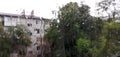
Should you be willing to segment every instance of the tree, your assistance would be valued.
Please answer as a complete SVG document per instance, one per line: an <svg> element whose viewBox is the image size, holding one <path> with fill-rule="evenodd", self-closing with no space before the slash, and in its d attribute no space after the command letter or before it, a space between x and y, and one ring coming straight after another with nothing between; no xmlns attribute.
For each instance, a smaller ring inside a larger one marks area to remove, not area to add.
<svg viewBox="0 0 120 57"><path fill-rule="evenodd" d="M7 32L8 32L8 34L10 38L11 44L12 42L13 50L21 55L25 55L26 51L26 47L29 46L30 46L31 42L30 37L29 30L28 30L22 25L18 25L15 27L10 27Z"/></svg>
<svg viewBox="0 0 120 57"><path fill-rule="evenodd" d="M9 40L8 35L4 30L1 22L0 24L0 57L9 57L11 52L12 52L12 45L10 41Z"/></svg>
<svg viewBox="0 0 120 57"><path fill-rule="evenodd" d="M58 28L60 31L61 36L60 36L62 44L60 44L64 46L62 46L65 51L65 55L66 57L70 57L77 56L77 51L75 47L74 46L76 45L76 41L79 36L80 33L78 32L80 32L79 27L80 29L79 22L80 19L78 18L80 17L79 14L80 16L79 7L77 3L73 3L71 2L69 3L60 9L59 19L60 23L59 22Z"/></svg>
<svg viewBox="0 0 120 57"><path fill-rule="evenodd" d="M96 57L100 54L101 50L104 50L102 49L104 46L105 40L102 38L100 38L102 32L101 32L103 28L104 22L102 19L95 17L91 16L89 13L89 6L82 4L80 5L82 6L78 6L78 4L76 3L71 2L67 4L61 8L60 8L59 12L58 17L59 22L55 21L51 24L51 26L48 30L46 35L45 36L45 40L46 38L49 43L50 43L51 53L53 57L83 57L87 56L92 57ZM78 49L82 49L80 48L76 48L76 46L80 46L78 44L79 41L76 41L80 39L84 39L82 43L81 44L81 40L80 40L80 44L82 45L86 45L86 41L89 41L89 46L87 50L85 46L84 48L83 46L82 51L86 51L86 50L88 51L81 54L78 52L81 52L81 50L76 50Z"/></svg>
<svg viewBox="0 0 120 57"><path fill-rule="evenodd" d="M119 40L120 35L119 37L120 31L120 24L113 21L114 22L107 23L104 25L104 29L103 30L104 37L106 40L105 45L103 51L104 51L104 55L103 53L104 57L110 56L109 57L114 55L118 53L119 51L120 53L120 48L119 44L120 46L119 42L120 38Z"/></svg>
<svg viewBox="0 0 120 57"><path fill-rule="evenodd" d="M7 34L4 32L0 32L0 57L9 57L10 55L10 53L12 53L12 49L13 51L12 46L12 45L8 38L7 39Z"/></svg>
<svg viewBox="0 0 120 57"><path fill-rule="evenodd" d="M102 0L102 1L98 3L98 7L100 8L96 9L101 12L105 15L106 13L108 20L108 21L112 21L112 20L116 18L114 17L119 17L120 12L119 11L119 5L118 7L119 3L116 3L120 1L118 0Z"/></svg>
<svg viewBox="0 0 120 57"><path fill-rule="evenodd" d="M47 33L44 38L45 38L45 40L49 42L51 51L50 53L52 57L59 57L60 53L59 50L61 49L58 49L59 45L59 40L60 34L58 30L58 25L57 20L53 20L52 25L51 23L49 30L48 28Z"/></svg>
<svg viewBox="0 0 120 57"><path fill-rule="evenodd" d="M53 57L74 57L72 56L76 57L78 56L78 52L76 47L74 46L76 46L76 42L78 38L82 36L85 37L86 34L87 36L87 34L84 29L84 28L87 29L87 23L88 25L87 21L90 20L91 16L89 14L89 7L87 5L81 4L81 7L79 7L77 3L69 2L71 3L69 3L61 8L60 8L58 16L59 23L57 22L53 22L52 26L51 27L48 31L47 35L46 36L48 37L45 37L51 41L49 41L51 44L51 53L53 53Z"/></svg>
<svg viewBox="0 0 120 57"><path fill-rule="evenodd" d="M16 42L14 43L12 44L18 45L29 46L31 42L30 39L30 34L29 33L30 31L26 29L26 27L22 25L18 25L15 27L11 27L7 29L9 30L5 31L9 34L10 39L12 39L12 42Z"/></svg>
<svg viewBox="0 0 120 57"><path fill-rule="evenodd" d="M23 51L24 53L24 51L21 50L25 49L21 47L26 47L30 45L31 42L28 34L26 30L26 29L21 26L15 26L17 27L8 28L8 30L1 30L0 35L0 57L9 57L11 53L17 51L19 54L24 55Z"/></svg>

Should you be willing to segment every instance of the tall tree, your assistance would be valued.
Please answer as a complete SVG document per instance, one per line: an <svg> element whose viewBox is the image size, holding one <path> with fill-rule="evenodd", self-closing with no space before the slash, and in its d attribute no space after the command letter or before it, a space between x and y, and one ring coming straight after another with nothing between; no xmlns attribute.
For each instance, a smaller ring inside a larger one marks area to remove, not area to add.
<svg viewBox="0 0 120 57"><path fill-rule="evenodd" d="M45 37L53 41L51 47L53 50L50 50L54 53L53 56L58 57L74 57L72 56L76 57L78 56L78 52L75 46L76 46L76 42L78 38L82 37L86 37L87 31L89 29L88 26L87 28L88 24L90 24L93 22L89 23L88 23L89 19L90 21L92 17L89 15L89 7L87 5L81 4L81 7L79 7L77 3L69 2L71 3L69 3L61 8L60 9L58 16L58 18L59 22L57 22L53 23L51 28L50 29L49 31L48 29L48 34L46 36L48 37Z"/></svg>

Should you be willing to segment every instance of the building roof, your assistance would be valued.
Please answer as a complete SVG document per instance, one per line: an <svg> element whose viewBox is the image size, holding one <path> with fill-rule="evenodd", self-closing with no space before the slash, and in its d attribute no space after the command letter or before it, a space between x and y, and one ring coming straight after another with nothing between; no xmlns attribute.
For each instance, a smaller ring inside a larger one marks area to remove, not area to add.
<svg viewBox="0 0 120 57"><path fill-rule="evenodd" d="M40 17L34 16L31 18L31 15L25 15L25 17L22 17L22 13L20 16L20 14L16 14L6 13L1 13L0 11L0 16L4 16L11 17L18 17L27 18L36 19L40 19Z"/></svg>

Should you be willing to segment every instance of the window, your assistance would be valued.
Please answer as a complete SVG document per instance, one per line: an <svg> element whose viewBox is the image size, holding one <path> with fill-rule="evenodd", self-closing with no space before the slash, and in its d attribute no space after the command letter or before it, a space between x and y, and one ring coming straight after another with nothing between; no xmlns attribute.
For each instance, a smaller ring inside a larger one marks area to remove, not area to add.
<svg viewBox="0 0 120 57"><path fill-rule="evenodd" d="M31 26L33 25L29 23L26 25Z"/></svg>
<svg viewBox="0 0 120 57"><path fill-rule="evenodd" d="M36 19L36 24L38 24L38 21Z"/></svg>
<svg viewBox="0 0 120 57"><path fill-rule="evenodd" d="M32 35L32 33L29 34Z"/></svg>
<svg viewBox="0 0 120 57"><path fill-rule="evenodd" d="M38 35L40 32L40 30L39 29L35 29L33 30L37 31Z"/></svg>
<svg viewBox="0 0 120 57"><path fill-rule="evenodd" d="M40 50L40 46L36 46L38 47L35 49Z"/></svg>
<svg viewBox="0 0 120 57"><path fill-rule="evenodd" d="M30 36L31 34L32 36L32 32L28 32Z"/></svg>

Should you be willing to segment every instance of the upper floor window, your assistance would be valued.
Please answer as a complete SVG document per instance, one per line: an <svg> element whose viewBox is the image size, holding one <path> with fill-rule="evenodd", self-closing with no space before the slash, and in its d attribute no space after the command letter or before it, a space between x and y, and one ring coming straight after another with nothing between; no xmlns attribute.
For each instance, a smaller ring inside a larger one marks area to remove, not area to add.
<svg viewBox="0 0 120 57"><path fill-rule="evenodd" d="M38 21L36 19L36 24L38 24Z"/></svg>
<svg viewBox="0 0 120 57"><path fill-rule="evenodd" d="M35 29L33 30L37 31L38 35L40 32L40 30L39 29Z"/></svg>
<svg viewBox="0 0 120 57"><path fill-rule="evenodd" d="M26 25L31 26L33 25L29 23Z"/></svg>

